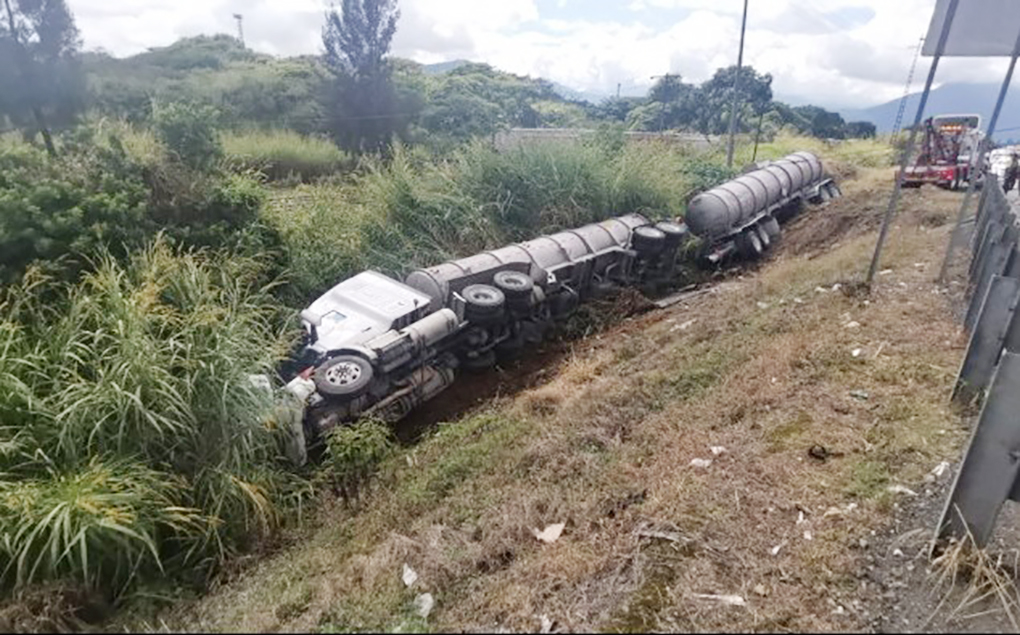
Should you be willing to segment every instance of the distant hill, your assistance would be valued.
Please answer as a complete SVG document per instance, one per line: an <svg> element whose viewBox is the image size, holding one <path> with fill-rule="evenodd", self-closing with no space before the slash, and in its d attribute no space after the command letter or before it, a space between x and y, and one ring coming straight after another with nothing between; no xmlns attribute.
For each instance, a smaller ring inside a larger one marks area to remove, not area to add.
<svg viewBox="0 0 1020 635"><path fill-rule="evenodd" d="M614 95L608 92L576 90L560 83L549 81L559 96L568 101L585 102L597 104ZM428 75L438 75L452 71L472 62L468 60L458 59L458 60L422 65L423 72ZM621 96L644 96L647 92L647 88L632 86L622 86L621 91Z"/></svg>
<svg viewBox="0 0 1020 635"><path fill-rule="evenodd" d="M936 114L953 114L976 113L982 116L982 125L986 130L991 116L1000 86L995 84L950 83L941 86L931 92L925 113L926 117ZM846 121L866 120L875 123L880 133L888 133L892 130L900 103L898 99L873 107L859 110L845 109L840 112ZM1007 97L997 128L1002 133L994 135L998 141L1020 138L1020 97L1014 88ZM920 93L915 93L908 97L906 108L903 119L903 126L910 126L916 114Z"/></svg>
<svg viewBox="0 0 1020 635"><path fill-rule="evenodd" d="M471 62L467 60L459 59L450 61L431 64L422 65L423 72L427 75L438 75L452 71Z"/></svg>

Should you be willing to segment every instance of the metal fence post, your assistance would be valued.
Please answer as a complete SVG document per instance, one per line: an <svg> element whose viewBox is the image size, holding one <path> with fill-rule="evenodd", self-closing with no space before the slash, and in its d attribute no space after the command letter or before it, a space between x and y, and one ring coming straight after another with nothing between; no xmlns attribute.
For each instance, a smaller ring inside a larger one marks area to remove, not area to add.
<svg viewBox="0 0 1020 635"><path fill-rule="evenodd" d="M994 275L1004 275L1010 255L1016 243L1016 230L1011 227L1002 227L1001 232L996 225L995 231L989 236L989 244L984 251L983 260L977 267L973 290L975 297L983 296ZM969 331L972 327L977 316L971 312L967 313L965 325Z"/></svg>
<svg viewBox="0 0 1020 635"><path fill-rule="evenodd" d="M954 402L967 402L980 395L988 385L993 375L1006 339L1007 332L1014 321L1017 305L1020 298L1020 279L1010 278L994 275L981 302L981 306L951 398Z"/></svg>
<svg viewBox="0 0 1020 635"><path fill-rule="evenodd" d="M937 538L941 540L952 538L962 540L970 533L977 547L983 547L992 535L996 518L1003 503L1011 495L1020 467L1020 419L1016 416L1020 409L1020 355L1007 352L1003 355L992 381L989 393L971 437L963 462L957 474L949 497L944 508L937 531Z"/></svg>

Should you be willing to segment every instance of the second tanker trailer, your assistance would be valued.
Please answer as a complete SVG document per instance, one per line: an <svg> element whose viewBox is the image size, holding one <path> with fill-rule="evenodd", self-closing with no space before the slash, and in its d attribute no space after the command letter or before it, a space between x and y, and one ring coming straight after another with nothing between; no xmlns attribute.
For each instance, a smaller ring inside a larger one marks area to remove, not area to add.
<svg viewBox="0 0 1020 635"><path fill-rule="evenodd" d="M802 201L821 202L840 194L815 155L801 152L767 164L695 197L688 206L687 225L672 221L655 222L639 214L631 214L414 271L402 282L370 270L342 281L300 313L306 338L286 387L301 404L295 435L303 449L305 436L317 437L330 428L367 414L393 422L452 384L459 369L485 369L540 342L549 328L569 317L584 299L622 285L654 290L678 284L676 264L689 231L700 237L708 260L717 260L735 250L747 258L757 258L779 237L780 225Z"/></svg>
<svg viewBox="0 0 1020 635"><path fill-rule="evenodd" d="M685 220L690 232L702 239L705 247L705 257L712 262L717 262L733 251L748 260L758 259L780 236L780 223L790 217L804 202L821 203L841 195L839 188L826 173L818 157L809 152L797 152L779 160L758 163L753 170L696 196L689 202Z"/></svg>

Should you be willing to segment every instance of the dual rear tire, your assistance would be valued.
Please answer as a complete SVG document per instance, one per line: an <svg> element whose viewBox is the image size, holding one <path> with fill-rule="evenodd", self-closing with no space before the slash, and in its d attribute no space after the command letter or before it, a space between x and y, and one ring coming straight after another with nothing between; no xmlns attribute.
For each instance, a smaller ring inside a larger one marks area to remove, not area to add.
<svg viewBox="0 0 1020 635"><path fill-rule="evenodd" d="M773 216L769 216L754 225L744 230L735 240L735 246L738 253L744 260L759 260L765 252L778 243L781 237L781 229L777 220Z"/></svg>

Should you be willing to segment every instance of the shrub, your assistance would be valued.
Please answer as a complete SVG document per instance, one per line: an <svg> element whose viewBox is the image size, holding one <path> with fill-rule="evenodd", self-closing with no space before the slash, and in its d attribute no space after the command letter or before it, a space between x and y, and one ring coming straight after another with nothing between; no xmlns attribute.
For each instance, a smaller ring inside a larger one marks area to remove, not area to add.
<svg viewBox="0 0 1020 635"><path fill-rule="evenodd" d="M390 428L384 423L369 419L347 426L337 426L328 433L327 442L330 475L336 488L347 503L356 501L361 490L375 472L381 462L391 454L393 447Z"/></svg>
<svg viewBox="0 0 1020 635"><path fill-rule="evenodd" d="M157 135L174 158L194 169L201 170L209 169L222 157L223 151L216 125L218 114L214 108L208 106L182 103L153 104L153 124Z"/></svg>
<svg viewBox="0 0 1020 635"><path fill-rule="evenodd" d="M0 281L11 280L30 263L37 260L54 260L72 253L90 252L105 244L134 243L144 232L148 191L139 176L123 169L125 156L99 148L92 148L89 152L51 160L40 150L24 145L0 147Z"/></svg>
<svg viewBox="0 0 1020 635"><path fill-rule="evenodd" d="M62 260L62 266L72 275L87 265L89 256L104 248L122 258L161 230L171 239L189 246L232 247L247 245L272 250L279 243L271 231L256 226L258 211L265 197L259 180L250 174L223 175L217 172L199 172L186 165L162 158L162 150L154 156L152 138L130 132L125 126L100 123L77 130L63 138L63 152L56 160L48 157L41 151L24 144L0 144L0 282L14 280L32 262Z"/></svg>

